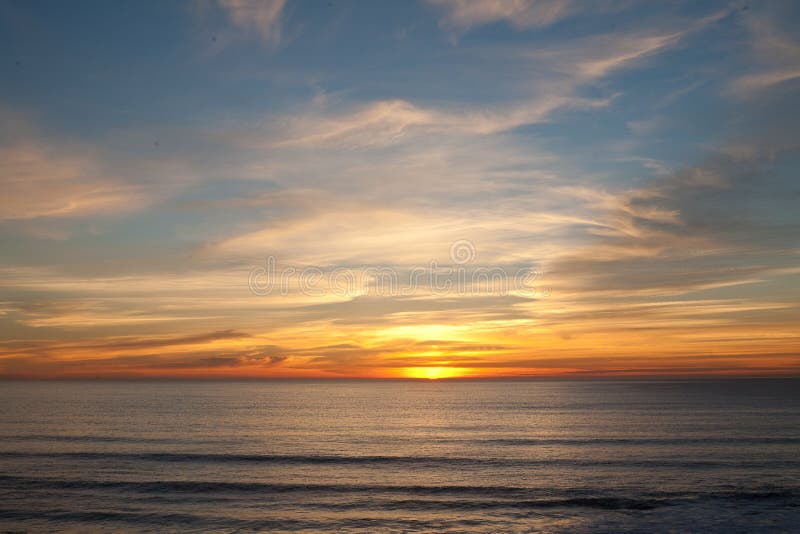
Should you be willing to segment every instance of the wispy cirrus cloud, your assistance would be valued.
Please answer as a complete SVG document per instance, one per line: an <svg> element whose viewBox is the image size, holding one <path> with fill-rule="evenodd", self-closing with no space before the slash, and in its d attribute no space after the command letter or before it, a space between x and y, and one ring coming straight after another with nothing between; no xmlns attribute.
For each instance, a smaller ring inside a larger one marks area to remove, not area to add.
<svg viewBox="0 0 800 534"><path fill-rule="evenodd" d="M516 29L527 29L547 26L564 19L582 10L593 10L601 6L590 6L586 3L576 2L572 0L490 0L486 1L466 0L428 0L431 4L440 8L444 11L444 15L440 22L441 26L449 30L459 33L465 32L475 27L500 21L506 21Z"/></svg>
<svg viewBox="0 0 800 534"><path fill-rule="evenodd" d="M148 197L141 187L116 180L111 176L105 175L91 155L72 150L58 149L36 141L21 141L10 146L0 147L0 175L4 193L0 202L0 219L30 219L42 217L74 217L127 211L144 204Z"/></svg>
<svg viewBox="0 0 800 534"><path fill-rule="evenodd" d="M732 92L739 97L750 97L785 82L800 79L800 40L795 38L793 32L794 28L787 28L780 24L778 16L772 13L761 13L744 18L744 25L749 34L749 53L758 67L743 75L734 78L731 85Z"/></svg>
<svg viewBox="0 0 800 534"><path fill-rule="evenodd" d="M380 100L354 104L335 99L317 97L301 110L284 116L274 116L261 121L268 126L260 131L231 132L228 139L255 147L339 146L362 147L387 145L412 138L433 135L487 135L503 133L522 126L550 121L555 113L566 110L589 110L610 106L618 93L612 92L603 96L587 97L578 93L582 87L604 79L621 70L645 66L649 59L677 47L688 37L708 27L726 16L728 12L721 10L687 24L669 24L662 28L589 36L553 45L531 48L473 50L476 60L496 65L498 61L513 70L524 69L532 74L524 82L523 96L479 105L454 102L445 106L428 104L402 99Z"/></svg>
<svg viewBox="0 0 800 534"><path fill-rule="evenodd" d="M102 166L98 152L94 149L75 142L49 139L41 135L26 117L5 107L0 107L0 181L4 193L0 197L0 220L31 219L42 217L74 217L132 209L146 202L146 195L139 186L125 183Z"/></svg>
<svg viewBox="0 0 800 534"><path fill-rule="evenodd" d="M226 11L233 24L246 33L255 36L270 46L276 47L280 44L282 36L281 18L286 4L286 0L218 0L219 5Z"/></svg>
<svg viewBox="0 0 800 534"><path fill-rule="evenodd" d="M434 134L461 135L485 135L503 132L524 125L545 121L551 113L559 109L584 109L608 106L610 99L593 99L564 95L549 95L517 104L494 106L479 110L468 106L447 108L423 107L404 100L388 100L372 102L343 110L320 109L301 115L282 118L270 122L274 125L262 139L247 137L241 134L232 138L254 145L262 144L273 148L303 146L309 147L341 144L359 147L387 145L417 136Z"/></svg>
<svg viewBox="0 0 800 534"><path fill-rule="evenodd" d="M139 154L131 155L109 147L106 143L77 140L40 127L39 122L24 114L0 105L0 183L5 193L0 198L0 221L33 221L27 227L29 236L64 238L64 228L57 225L46 225L47 221L79 220L94 216L124 215L139 212L197 180L187 161L167 153L159 153L153 145L152 137L148 135L145 142L155 150L145 155Z"/></svg>

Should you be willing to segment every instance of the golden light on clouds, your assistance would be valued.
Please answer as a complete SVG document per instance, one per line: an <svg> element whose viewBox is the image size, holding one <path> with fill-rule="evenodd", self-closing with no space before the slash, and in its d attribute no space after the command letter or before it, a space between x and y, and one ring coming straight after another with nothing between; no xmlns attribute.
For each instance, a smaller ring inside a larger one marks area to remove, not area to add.
<svg viewBox="0 0 800 534"><path fill-rule="evenodd" d="M716 374L790 375L799 373L798 152L797 86L800 44L790 18L760 6L738 12L726 4L661 4L647 20L614 8L615 25L570 24L606 11L569 2L544 14L538 2L425 2L397 5L404 17L381 17L365 27L355 12L341 12L332 26L316 7L275 1L222 0L199 9L196 27L179 29L180 12L150 51L119 45L115 62L156 69L139 78L159 83L132 86L125 72L104 68L103 46L86 46L56 61L29 32L12 27L30 57L6 64L0 104L0 376L325 377L445 378L515 376L697 375ZM214 25L209 38L197 39L204 23ZM669 74L692 71L695 80Z"/></svg>

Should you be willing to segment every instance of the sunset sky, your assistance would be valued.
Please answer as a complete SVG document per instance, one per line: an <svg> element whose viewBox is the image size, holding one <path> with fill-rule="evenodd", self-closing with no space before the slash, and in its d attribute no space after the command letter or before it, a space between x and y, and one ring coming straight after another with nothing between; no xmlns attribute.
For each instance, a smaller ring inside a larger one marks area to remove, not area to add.
<svg viewBox="0 0 800 534"><path fill-rule="evenodd" d="M800 2L688 2L542 0L381 2L220 0L216 2L1 2L0 15L0 377L366 377L800 375ZM504 289L474 281L476 269L507 275ZM372 273L391 273L406 287L381 288ZM442 288L432 283L430 272L444 273ZM279 273L294 273L281 288Z"/></svg>

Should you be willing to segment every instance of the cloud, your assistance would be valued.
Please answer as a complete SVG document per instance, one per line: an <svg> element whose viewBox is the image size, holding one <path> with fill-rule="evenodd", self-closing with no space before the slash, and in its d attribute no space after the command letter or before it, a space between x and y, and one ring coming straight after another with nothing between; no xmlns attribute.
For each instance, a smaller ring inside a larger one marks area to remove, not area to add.
<svg viewBox="0 0 800 534"><path fill-rule="evenodd" d="M553 291L621 294L628 290L631 295L674 296L715 289L765 282L792 265L792 252L799 245L800 225L795 217L789 216L791 199L800 194L790 175L776 172L781 164L765 159L747 162L714 156L707 164L660 178L650 185L621 194L601 219L607 221L607 226L591 230L598 240L581 250L563 255L544 268L555 278Z"/></svg>
<svg viewBox="0 0 800 534"><path fill-rule="evenodd" d="M150 156L120 154L98 142L93 144L82 142L60 135L55 135L40 128L28 117L0 106L0 186L4 192L0 199L0 221L22 221L39 220L25 227L30 235L48 238L64 239L69 236L63 226L47 225L47 219L58 220L85 218L101 215L129 214L150 206L162 198L170 195L195 179L185 163L170 155Z"/></svg>
<svg viewBox="0 0 800 534"><path fill-rule="evenodd" d="M680 20L664 23L656 27L585 36L546 44L535 49L517 51L515 55L533 61L538 61L549 70L569 77L576 84L586 83L604 78L621 69L641 65L645 59L672 49L679 45L683 40L723 19L729 15L728 10L720 10L691 21Z"/></svg>
<svg viewBox="0 0 800 534"><path fill-rule="evenodd" d="M185 336L144 339L138 338L105 340L91 344L85 345L78 348L89 348L113 351L128 349L159 348L172 347L177 346L202 344L222 340L249 338L250 334L233 330L223 330L214 332Z"/></svg>
<svg viewBox="0 0 800 534"><path fill-rule="evenodd" d="M750 41L749 57L758 67L743 75L735 78L732 82L731 87L733 94L741 98L751 97L785 82L800 79L800 41L794 38L794 27L783 28L778 16L770 13L758 13L745 18L745 26L749 33Z"/></svg>
<svg viewBox="0 0 800 534"><path fill-rule="evenodd" d="M220 7L227 11L228 15L233 23L248 34L254 34L267 44L274 47L280 45L282 34L281 17L287 0L218 0Z"/></svg>
<svg viewBox="0 0 800 534"><path fill-rule="evenodd" d="M497 262L531 255L528 251L499 247L496 243L537 242L539 256L554 248L558 240L568 234L634 233L646 231L636 220L644 218L663 223L675 222L676 210L631 202L608 218L608 205L615 205L615 194L575 186L587 177L569 177L551 170L554 155L537 152L535 143L516 144L505 133L521 126L551 121L559 110L609 107L615 97L589 98L578 96L580 88L623 69L641 66L648 58L678 46L684 38L726 15L719 11L677 30L663 29L587 37L536 49L490 50L488 60L511 62L517 69L526 64L534 74L530 85L536 93L512 103L434 106L396 99L352 104L329 98L313 100L308 110L269 119L259 130L223 132L225 140L264 159L269 179L282 186L298 188L289 197L285 191L247 198L250 207L262 201L272 215L262 226L221 240L207 248L212 254L242 256L268 250L285 260L309 264L358 264L405 265L438 259L459 234L468 234ZM648 243L605 245L603 253L633 255L658 253L654 240ZM468 219L457 214L470 204L481 206L488 185L494 184L497 203L472 212ZM434 209L424 200L442 194Z"/></svg>
<svg viewBox="0 0 800 534"><path fill-rule="evenodd" d="M481 109L456 105L451 108L437 108L421 106L404 100L380 100L343 109L318 108L304 114L279 117L270 120L267 130L259 134L240 132L227 136L233 141L246 146L276 148L336 146L359 148L384 146L420 137L440 134L455 135L488 135L547 120L551 113L559 109L588 109L608 106L610 99L593 99L564 95L549 95L509 105L485 106Z"/></svg>
<svg viewBox="0 0 800 534"><path fill-rule="evenodd" d="M479 105L454 102L447 105L433 105L401 99L386 99L354 104L328 98L315 98L301 110L283 115L268 117L261 123L266 125L257 130L224 132L221 137L241 146L264 149L330 147L357 148L382 147L414 140L435 139L438 144L442 143L442 136L486 136L503 133L527 125L549 122L558 111L599 109L610 106L619 93L611 93L604 96L587 97L580 94L580 89L605 78L622 69L640 66L650 58L676 47L688 36L705 28L727 15L727 11L719 11L675 29L663 28L589 36L540 47L477 49L473 59L491 64L493 69L531 72L514 99L498 98L498 102L489 101Z"/></svg>
<svg viewBox="0 0 800 534"><path fill-rule="evenodd" d="M675 46L688 34L688 30L656 34L606 35L587 38L563 47L534 52L532 56L547 59L554 70L573 75L578 82L586 82L603 78L620 69L634 65L645 58L664 51Z"/></svg>
<svg viewBox="0 0 800 534"><path fill-rule="evenodd" d="M745 96L750 95L756 92L768 89L783 82L794 80L800 78L800 65L796 66L788 66L784 68L777 68L773 70L744 76L737 79L734 84L734 90L737 94Z"/></svg>
<svg viewBox="0 0 800 534"><path fill-rule="evenodd" d="M127 211L145 203L146 195L140 187L123 183L113 177L104 175L95 159L89 154L76 149L67 150L56 148L35 140L21 140L9 145L0 146L0 182L3 192L0 202L0 219L31 219L41 217L71 217Z"/></svg>
<svg viewBox="0 0 800 534"><path fill-rule="evenodd" d="M571 0L429 0L431 4L441 8L445 13L440 22L441 26L449 30L459 33L465 32L475 27L500 21L506 21L516 29L526 29L549 26L574 14L582 9L586 11L586 4L577 3Z"/></svg>
<svg viewBox="0 0 800 534"><path fill-rule="evenodd" d="M5 349L38 353L95 351L107 354L111 353L124 352L128 353L152 349L161 349L166 352L178 350L182 347L209 345L219 342L236 341L246 340L252 337L250 334L233 330L224 330L211 332L187 335L170 335L155 337L129 336L117 336L105 338L73 341L17 341L0 343Z"/></svg>
<svg viewBox="0 0 800 534"><path fill-rule="evenodd" d="M471 155L476 159L460 162L465 167L445 161L441 169L431 166L391 171L392 161L365 168L366 178L380 174L396 184L397 189L361 191L345 196L319 190L285 191L254 198L253 203L262 202L270 215L259 226L208 245L203 253L216 258L249 258L259 261L270 254L283 264L302 268L308 266L344 266L357 270L372 266L403 268L428 266L430 262L451 263L449 252L452 243L467 236L476 245L479 262L491 262L493 266L529 267L549 251L557 248L561 239L574 231L591 227L606 228L607 223L593 216L605 209L602 205L614 202L611 194L566 186L555 177L521 174L509 178L499 171L494 179L491 167L498 161L515 164L502 153L482 148ZM495 202L489 202L478 193L493 183L498 189L509 188L515 196L499 195ZM274 196L286 210L276 212ZM355 180L354 189L362 186L358 176L350 176ZM418 190L424 191L430 197L419 197ZM407 162L400 156L397 166ZM452 175L456 181L446 181Z"/></svg>
<svg viewBox="0 0 800 534"><path fill-rule="evenodd" d="M116 376L179 375L188 372L206 373L212 370L236 372L240 368L255 370L279 367L290 357L281 353L282 349L246 333L232 330L226 330L188 335L172 335L157 337L145 337L127 336L104 338L92 338L73 341L8 341L0 343L0 376Z"/></svg>

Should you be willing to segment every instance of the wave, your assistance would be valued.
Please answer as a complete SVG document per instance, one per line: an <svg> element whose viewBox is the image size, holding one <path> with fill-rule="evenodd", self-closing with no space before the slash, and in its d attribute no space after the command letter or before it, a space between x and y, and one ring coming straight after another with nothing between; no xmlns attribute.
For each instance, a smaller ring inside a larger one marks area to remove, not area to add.
<svg viewBox="0 0 800 534"><path fill-rule="evenodd" d="M764 444L800 444L800 437L703 437L651 438L621 438L493 438L476 440L476 443L488 443L502 445L651 445L730 444L734 445L743 444L757 445Z"/></svg>
<svg viewBox="0 0 800 534"><path fill-rule="evenodd" d="M524 445L637 445L730 444L734 445L741 444L757 445L762 444L800 444L800 437L787 436L739 437L699 437L618 437L596 438L472 438L465 439L453 438L436 438L428 440L415 437L401 441L469 444ZM0 435L0 441L82 442L135 443L152 443L175 444L186 443L180 439L147 437L50 434L15 434L13 435ZM226 440L213 440L197 441L193 439L193 444L207 444L224 443ZM376 440L363 440L355 440L355 442L375 442Z"/></svg>
<svg viewBox="0 0 800 534"><path fill-rule="evenodd" d="M32 441L55 442L77 442L100 443L143 443L176 444L185 443L185 441L171 438L161 438L149 437L143 438L131 436L108 436L86 435L40 434L18 434L14 435L0 435L0 440L5 441ZM192 443L214 443L212 442L198 442L194 439Z"/></svg>
<svg viewBox="0 0 800 534"><path fill-rule="evenodd" d="M670 459L607 459L599 460L575 458L561 458L549 459L429 456L372 455L356 456L326 455L237 454L174 452L118 452L70 451L54 452L0 451L0 458L19 459L40 459L44 458L90 460L122 460L160 462L245 463L299 465L327 465L384 466L397 465L401 466L446 467L505 467L560 466L593 467L605 466L620 467L683 468L689 469L791 467L800 467L800 460L782 460L772 459L752 460Z"/></svg>
<svg viewBox="0 0 800 534"><path fill-rule="evenodd" d="M480 520L459 519L449 520L423 520L400 518L347 518L322 520L304 519L245 519L225 516L178 513L165 513L117 511L75 511L59 509L39 510L32 512L0 509L0 520L24 521L28 520L47 521L68 527L72 524L102 524L107 531L110 524L121 523L141 527L158 528L160 532L166 527L185 527L206 530L291 531L370 531L374 529L389 530L450 530L479 525L486 525L492 523L486 519Z"/></svg>
<svg viewBox="0 0 800 534"><path fill-rule="evenodd" d="M336 496L338 501L326 503L315 500L313 506L331 509L357 509L375 507L385 510L481 510L499 508L512 509L559 508L591 508L613 510L646 510L699 500L718 499L741 501L756 501L775 500L789 506L800 506L800 491L796 488L764 488L760 489L696 492L647 491L635 496L585 488L579 489L541 489L524 487L445 485L434 486L414 485L338 484L303 484L255 482L191 481L124 481L69 479L8 476L0 475L0 487L7 487L17 491L109 491L119 491L143 494L246 494L265 495L288 494ZM356 497L360 495L366 497L366 501L345 501L344 496Z"/></svg>

